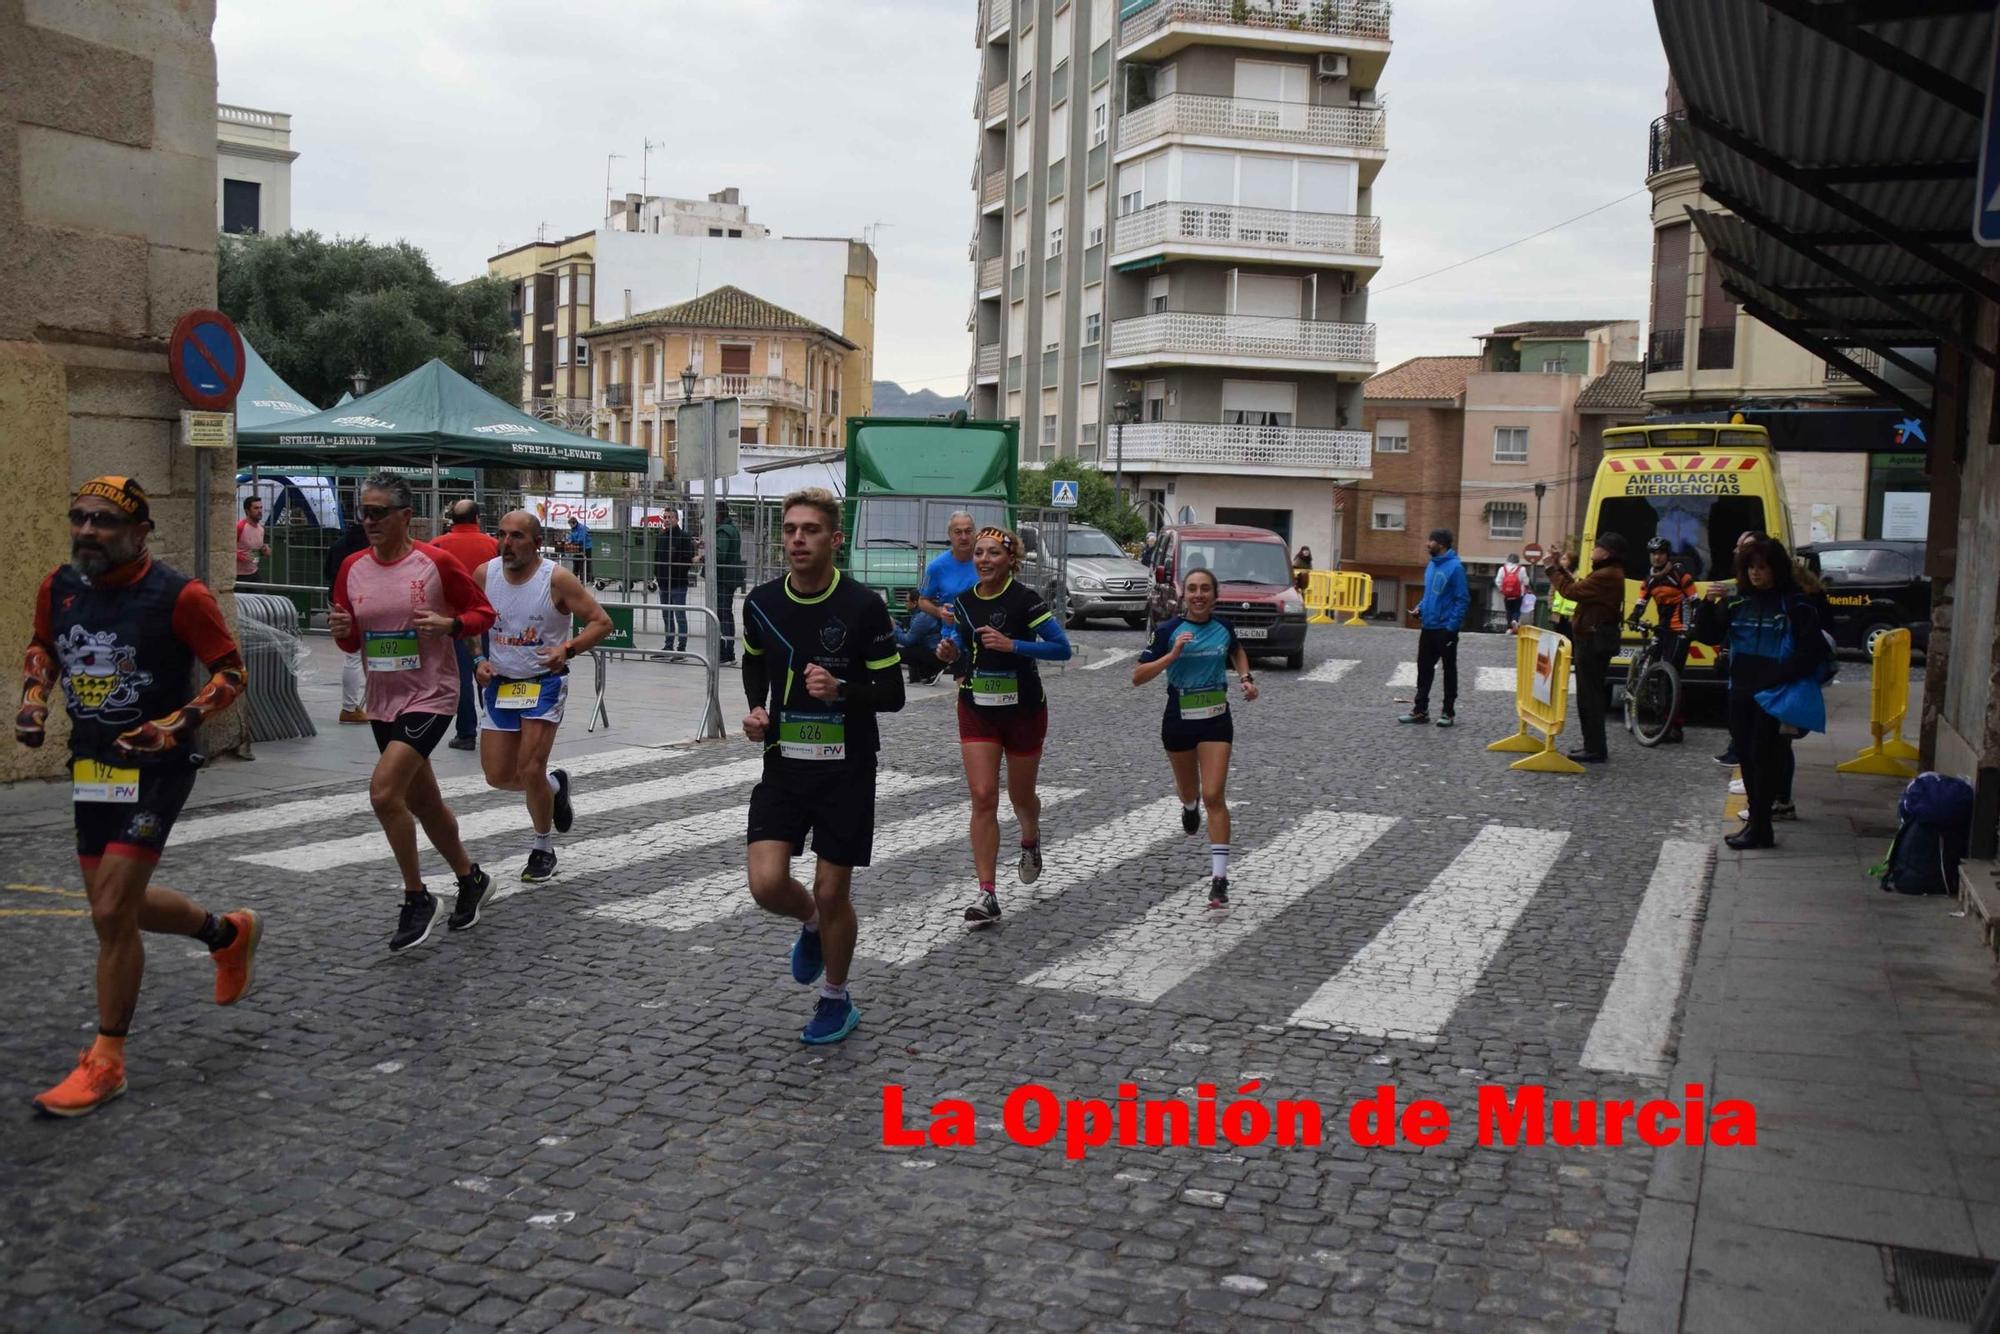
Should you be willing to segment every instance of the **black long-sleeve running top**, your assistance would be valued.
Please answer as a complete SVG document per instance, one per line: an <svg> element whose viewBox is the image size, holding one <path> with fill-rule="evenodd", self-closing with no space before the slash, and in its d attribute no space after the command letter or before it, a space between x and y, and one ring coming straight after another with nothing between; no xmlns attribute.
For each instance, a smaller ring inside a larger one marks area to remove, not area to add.
<svg viewBox="0 0 2000 1334"><path fill-rule="evenodd" d="M881 746L876 714L899 711L906 701L893 622L881 597L835 572L828 588L811 598L794 593L786 576L759 586L746 596L742 630L744 688L750 708L766 708L772 721L765 742L766 760L811 765L872 760ZM845 684L841 699L823 702L808 693L804 674L811 663L819 665Z"/></svg>

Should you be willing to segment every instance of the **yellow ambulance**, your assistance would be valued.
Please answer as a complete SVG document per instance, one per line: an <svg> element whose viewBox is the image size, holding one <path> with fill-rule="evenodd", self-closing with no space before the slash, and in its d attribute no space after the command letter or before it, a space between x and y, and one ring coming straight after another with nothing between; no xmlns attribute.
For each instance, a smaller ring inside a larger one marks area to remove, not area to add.
<svg viewBox="0 0 2000 1334"><path fill-rule="evenodd" d="M1672 543L1674 558L1697 579L1697 596L1711 581L1733 579L1733 551L1739 536L1748 530L1768 534L1792 550L1788 508L1776 459L1765 427L1734 422L1644 425L1607 429L1587 511L1582 546L1586 554L1601 533L1618 533L1627 542L1628 574L1639 577L1647 569L1646 542L1658 535ZM1683 679L1693 682L1717 680L1717 655L1712 645L1692 643ZM1640 579L1627 578L1627 610L1639 601ZM1656 620L1656 610L1649 605L1645 620ZM1622 654L1614 666L1621 671L1627 662ZM1639 637L1628 629L1627 643L1636 643Z"/></svg>

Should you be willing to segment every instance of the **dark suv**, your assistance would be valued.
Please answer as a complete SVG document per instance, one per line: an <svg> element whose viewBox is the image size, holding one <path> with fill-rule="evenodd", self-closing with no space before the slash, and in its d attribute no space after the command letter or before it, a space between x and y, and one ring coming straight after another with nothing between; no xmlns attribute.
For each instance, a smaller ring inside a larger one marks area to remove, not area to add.
<svg viewBox="0 0 2000 1334"><path fill-rule="evenodd" d="M1891 629L1909 628L1914 649L1926 648L1931 616L1931 584L1924 572L1925 543L1908 541L1870 540L1826 542L1799 547L1799 554L1820 576L1835 620L1831 630L1839 647L1872 653L1877 637Z"/></svg>
<svg viewBox="0 0 2000 1334"><path fill-rule="evenodd" d="M1215 574L1219 594L1214 615L1229 624L1251 657L1281 657L1288 668L1302 667L1307 624L1304 603L1293 584L1289 547L1277 533L1265 529L1228 525L1182 525L1161 532L1156 550L1146 629L1149 638L1157 624L1180 614L1183 582L1190 571L1207 568Z"/></svg>

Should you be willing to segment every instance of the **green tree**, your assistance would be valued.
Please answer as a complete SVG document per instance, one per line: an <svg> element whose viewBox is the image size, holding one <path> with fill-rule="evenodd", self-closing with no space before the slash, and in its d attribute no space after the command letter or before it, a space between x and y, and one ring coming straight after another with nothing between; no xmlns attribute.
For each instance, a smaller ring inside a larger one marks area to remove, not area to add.
<svg viewBox="0 0 2000 1334"><path fill-rule="evenodd" d="M219 304L277 373L316 404L329 405L348 389L352 372L360 369L377 388L438 357L509 403L518 402L522 356L507 283L486 276L453 286L437 276L424 252L405 242L383 245L362 239L326 238L309 231L221 237L218 277ZM483 371L474 375L469 348L478 341L488 349Z"/></svg>
<svg viewBox="0 0 2000 1334"><path fill-rule="evenodd" d="M1078 504L1075 511L1076 520L1098 528L1123 544L1143 539L1145 528L1142 516L1130 506L1133 493L1128 489L1122 506L1112 480L1093 467L1070 459L1056 459L1041 467L1027 467L1020 470L1020 494L1025 504L1046 507L1050 493L1049 482L1056 480L1078 481Z"/></svg>

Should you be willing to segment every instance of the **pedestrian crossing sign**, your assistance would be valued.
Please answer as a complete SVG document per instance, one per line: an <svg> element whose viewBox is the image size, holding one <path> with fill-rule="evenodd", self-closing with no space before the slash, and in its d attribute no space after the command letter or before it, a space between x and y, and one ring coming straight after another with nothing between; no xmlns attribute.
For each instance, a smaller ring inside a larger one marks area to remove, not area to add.
<svg viewBox="0 0 2000 1334"><path fill-rule="evenodd" d="M1073 480L1052 480L1051 485L1051 506L1057 508L1075 508L1078 503L1078 483Z"/></svg>

